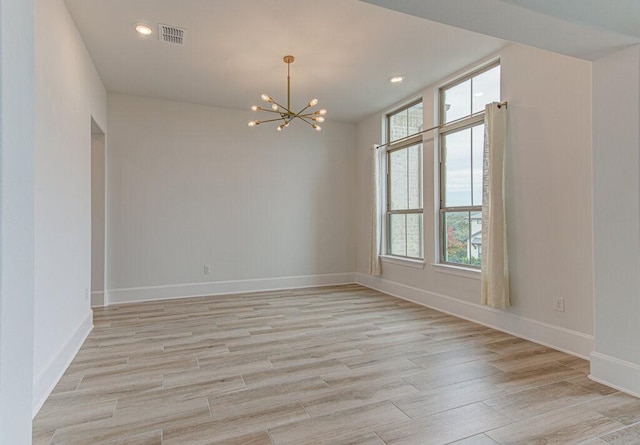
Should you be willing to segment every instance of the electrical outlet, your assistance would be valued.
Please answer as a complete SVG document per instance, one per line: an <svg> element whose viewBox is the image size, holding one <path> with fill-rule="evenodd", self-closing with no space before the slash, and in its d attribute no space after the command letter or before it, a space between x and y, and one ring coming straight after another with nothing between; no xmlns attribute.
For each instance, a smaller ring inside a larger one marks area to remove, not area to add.
<svg viewBox="0 0 640 445"><path fill-rule="evenodd" d="M210 274L211 269L210 265L204 265L203 268L203 273L206 274Z"/></svg>
<svg viewBox="0 0 640 445"><path fill-rule="evenodd" d="M554 300L554 311L564 312L565 310L565 302L564 298L560 297L555 297Z"/></svg>

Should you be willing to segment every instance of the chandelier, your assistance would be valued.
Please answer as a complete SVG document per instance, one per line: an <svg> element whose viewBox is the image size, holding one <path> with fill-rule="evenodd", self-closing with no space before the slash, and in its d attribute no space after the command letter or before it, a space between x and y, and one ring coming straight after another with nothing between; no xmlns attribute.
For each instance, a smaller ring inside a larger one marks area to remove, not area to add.
<svg viewBox="0 0 640 445"><path fill-rule="evenodd" d="M268 112L279 116L274 118L265 120L253 120L248 123L249 127L254 127L263 123L272 122L282 122L277 128L278 132L289 126L290 122L295 119L299 119L306 123L319 132L322 128L317 124L325 121L326 109L321 109L317 111L308 110L318 104L318 100L314 98L307 103L306 106L296 113L291 110L290 95L290 64L294 62L294 56L288 55L282 59L287 65L287 105L286 107L278 103L271 97L265 94L261 94L261 99L267 103L271 104L269 108L265 108L255 105L250 108L254 111Z"/></svg>

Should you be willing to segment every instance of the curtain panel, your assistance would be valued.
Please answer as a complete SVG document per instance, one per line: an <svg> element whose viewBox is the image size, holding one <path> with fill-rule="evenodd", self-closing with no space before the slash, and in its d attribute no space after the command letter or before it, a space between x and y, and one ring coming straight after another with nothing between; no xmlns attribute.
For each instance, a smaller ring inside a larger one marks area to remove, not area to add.
<svg viewBox="0 0 640 445"><path fill-rule="evenodd" d="M494 103L486 105L485 116L485 137L483 167L482 243L482 264L481 277L482 289L481 294L482 304L495 308L505 308L510 306L507 245L507 231L505 207L504 170L507 121L507 107Z"/></svg>
<svg viewBox="0 0 640 445"><path fill-rule="evenodd" d="M370 242L370 252L369 273L374 276L381 276L381 263L380 259L382 236L382 225L381 196L382 190L380 174L381 164L381 155L376 145L373 145L371 149L371 219Z"/></svg>

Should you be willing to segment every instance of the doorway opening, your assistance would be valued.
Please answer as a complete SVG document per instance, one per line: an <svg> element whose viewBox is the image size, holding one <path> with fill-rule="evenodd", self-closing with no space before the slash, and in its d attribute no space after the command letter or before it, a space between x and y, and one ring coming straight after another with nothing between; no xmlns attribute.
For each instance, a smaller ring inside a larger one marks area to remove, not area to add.
<svg viewBox="0 0 640 445"><path fill-rule="evenodd" d="M92 117L91 122L91 307L105 307L105 259L106 249L105 245L106 237L106 211L106 167L105 134Z"/></svg>

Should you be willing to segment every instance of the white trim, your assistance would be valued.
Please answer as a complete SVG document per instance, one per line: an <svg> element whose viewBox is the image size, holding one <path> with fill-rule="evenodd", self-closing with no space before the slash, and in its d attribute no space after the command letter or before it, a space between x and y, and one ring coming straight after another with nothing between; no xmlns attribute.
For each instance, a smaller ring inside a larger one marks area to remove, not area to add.
<svg viewBox="0 0 640 445"><path fill-rule="evenodd" d="M608 386L636 397L640 397L640 365L604 354L595 351L591 353L591 371L589 378L594 381Z"/></svg>
<svg viewBox="0 0 640 445"><path fill-rule="evenodd" d="M105 305L169 299L219 295L263 291L348 284L355 283L355 275L351 273L336 273L332 274L312 275L255 279L181 284L114 289L107 290Z"/></svg>
<svg viewBox="0 0 640 445"><path fill-rule="evenodd" d="M388 255L380 255L380 258L383 263L387 263L394 264L402 266L415 268L420 269L424 269L425 264L424 260L413 259L394 256Z"/></svg>
<svg viewBox="0 0 640 445"><path fill-rule="evenodd" d="M448 76L443 80L437 84L434 85L435 89L438 90L454 84L458 80L470 76L475 72L480 72L485 68L487 68L493 64L502 65L502 58L501 54L506 47L513 44L507 43L507 44L491 55L475 63L468 65L465 67Z"/></svg>
<svg viewBox="0 0 640 445"><path fill-rule="evenodd" d="M431 266L438 272L476 280L481 280L481 270L477 269L440 263L432 263Z"/></svg>
<svg viewBox="0 0 640 445"><path fill-rule="evenodd" d="M381 278L358 273L356 275L357 283L362 285L417 304L424 306L510 334L588 360L594 348L594 336L547 323L523 317L505 310L500 310L440 294L409 286Z"/></svg>
<svg viewBox="0 0 640 445"><path fill-rule="evenodd" d="M92 291L91 294L91 306L92 308L99 307L104 307L105 305L105 292L103 291Z"/></svg>
<svg viewBox="0 0 640 445"><path fill-rule="evenodd" d="M386 123L388 115L393 114L399 111L404 108L406 108L413 104L424 101L424 96L423 89L416 93L403 100L397 102L390 107L382 111L383 123L383 127L385 128L383 140L386 141L387 134Z"/></svg>
<svg viewBox="0 0 640 445"><path fill-rule="evenodd" d="M68 367L93 328L93 312L89 311L82 322L62 344L45 367L40 372L34 380L33 387L33 409L32 414L34 418Z"/></svg>

